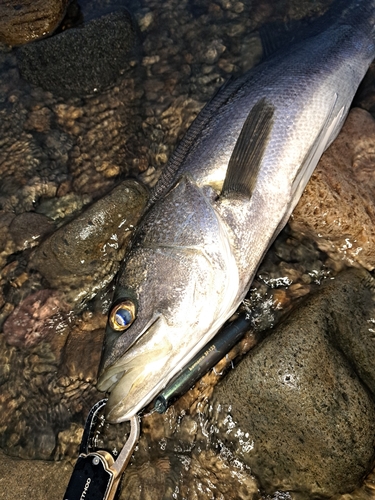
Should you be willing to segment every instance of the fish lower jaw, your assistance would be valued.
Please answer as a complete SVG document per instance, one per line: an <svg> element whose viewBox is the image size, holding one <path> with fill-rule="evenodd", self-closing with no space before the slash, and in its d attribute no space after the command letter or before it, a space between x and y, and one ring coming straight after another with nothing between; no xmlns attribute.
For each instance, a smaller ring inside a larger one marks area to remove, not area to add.
<svg viewBox="0 0 375 500"><path fill-rule="evenodd" d="M106 420L111 423L119 423L128 420L137 413L139 406L135 407L130 397L128 397L131 392L131 382L129 385L129 373L125 370L114 375L105 381L106 390L110 393L108 399L106 406ZM99 389L103 389L101 385Z"/></svg>
<svg viewBox="0 0 375 500"><path fill-rule="evenodd" d="M166 383L164 374L160 374L160 378L154 376L158 373L166 361L164 355L159 360L155 354L156 360L142 365L140 358L133 359L131 363L127 363L125 368L121 370L104 380L99 387L101 389L105 388L110 394L106 406L107 411L106 418L110 423L119 423L128 420L146 406Z"/></svg>
<svg viewBox="0 0 375 500"><path fill-rule="evenodd" d="M152 399L160 390L159 385L148 392L142 397L138 397L137 391L133 387L129 387L127 376L126 372L123 377L124 379L124 384L121 384L121 379L115 386L109 396L106 407L108 408L106 415L106 419L111 423L120 423L128 420L139 412L143 408L149 404Z"/></svg>
<svg viewBox="0 0 375 500"><path fill-rule="evenodd" d="M111 394L108 400L107 405L109 405L110 409L106 414L106 420L110 423L114 424L123 422L128 420L137 413L137 409L134 407L129 407L125 410L123 409L122 400L116 404L112 405L111 402Z"/></svg>

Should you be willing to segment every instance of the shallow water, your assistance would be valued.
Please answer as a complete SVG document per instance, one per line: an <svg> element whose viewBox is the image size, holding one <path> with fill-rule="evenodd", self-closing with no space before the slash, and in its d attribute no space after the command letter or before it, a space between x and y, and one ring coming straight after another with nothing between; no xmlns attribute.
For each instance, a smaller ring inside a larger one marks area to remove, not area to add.
<svg viewBox="0 0 375 500"><path fill-rule="evenodd" d="M240 74L257 63L262 55L258 29L271 22L299 19L307 14L321 12L329 2L304 1L261 2L219 0L210 2L145 0L126 3L140 27L138 47L131 55L129 66L109 90L89 96L60 97L24 81L19 75L16 51L2 47L0 54L0 191L2 244L0 248L1 284L1 323L30 294L51 289L51 284L29 266L34 248L55 229L82 212L83 208L107 193L122 180L135 176L152 185L181 137L204 104L231 74ZM0 378L1 390L0 445L7 454L26 458L73 460L84 419L90 407L100 396L94 388L104 326L112 290L111 280L117 268L111 268L110 275L90 276L90 280L76 280L68 293L65 284L52 283L58 293L58 311L51 313L51 303L47 302L48 331L45 340L31 347L10 347L1 334L2 353ZM262 499L255 480L244 465L223 448L219 457L211 445L212 428L207 429L198 407L210 394L219 377L212 372L164 416L154 415L143 418L143 433L132 463L126 474L121 498L226 498ZM251 348L266 329L274 326L299 300L343 268L343 263L336 263L307 238L293 232L287 227L276 241L259 270L246 303L253 311L253 330L217 369L218 374L230 368L235 356ZM14 223L14 217L31 213L43 217L34 222L30 219L23 225ZM17 498L17 477L13 477L6 498ZM113 431L119 449L124 430L117 426ZM290 494L278 492L271 499L290 499ZM10 458L0 466L9 471ZM36 500L46 498L41 488ZM245 438L244 446L252 446ZM92 298L92 289L98 290Z"/></svg>

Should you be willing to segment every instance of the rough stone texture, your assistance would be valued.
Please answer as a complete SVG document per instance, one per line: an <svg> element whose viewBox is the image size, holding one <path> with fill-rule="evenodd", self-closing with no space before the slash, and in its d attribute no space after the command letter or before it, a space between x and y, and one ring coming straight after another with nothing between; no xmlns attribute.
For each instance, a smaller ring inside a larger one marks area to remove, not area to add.
<svg viewBox="0 0 375 500"><path fill-rule="evenodd" d="M45 289L33 293L19 304L6 320L3 326L3 332L8 344L13 346L29 348L40 343L45 338L53 332L55 333L65 327L66 329L68 307L63 301L59 292Z"/></svg>
<svg viewBox="0 0 375 500"><path fill-rule="evenodd" d="M45 37L54 31L60 23L64 17L69 0L8 0L0 2L0 41L12 46L24 44Z"/></svg>
<svg viewBox="0 0 375 500"><path fill-rule="evenodd" d="M32 494L33 500L56 499L62 499L72 471L72 465L67 462L53 463L53 462L22 460L11 458L0 451L0 499L5 500L28 500Z"/></svg>
<svg viewBox="0 0 375 500"><path fill-rule="evenodd" d="M299 492L298 498L327 498L336 493L349 491L358 486L373 462L375 429L375 405L365 384L373 388L375 347L373 325L375 313L374 290L375 280L364 270L350 270L340 276L307 301L262 343L251 351L243 361L214 390L214 401L230 407L228 416L214 411L209 420L219 428L218 439L248 465L269 494L279 489Z"/></svg>
<svg viewBox="0 0 375 500"><path fill-rule="evenodd" d="M70 96L74 94L81 96L100 92L106 87L114 85L121 73L128 65L130 50L134 47L136 39L135 28L133 21L128 11L124 8L120 8L115 11L108 13L97 19L92 19L82 26L66 30L50 38L21 47L18 51L18 58L20 71L23 78L32 83L57 94Z"/></svg>
<svg viewBox="0 0 375 500"><path fill-rule="evenodd" d="M31 97L30 91L26 97L20 90L25 86L19 78L17 73L13 72L14 79L9 72L0 81L0 151L1 178L0 191L0 205L3 210L20 214L27 211L33 211L39 199L43 197L56 198L59 186L68 179L68 154L72 147L72 137L58 128L50 129L51 121L43 118L50 116L51 101L46 100L42 103L38 103Z"/></svg>
<svg viewBox="0 0 375 500"><path fill-rule="evenodd" d="M53 230L54 228L53 222L43 215L33 212L28 212L16 216L12 221L9 227L10 234L19 250L24 250L33 247L38 244L43 236Z"/></svg>
<svg viewBox="0 0 375 500"><path fill-rule="evenodd" d="M2 361L0 365L0 406L2 410L0 414L0 446L7 454L30 459L42 459L49 460L66 456L76 456L80 437L72 427L71 434L74 438L74 444L68 443L66 437L61 441L59 434L70 427L73 421L83 422L90 408L102 395L96 391L95 385L106 318L101 312L91 313L86 312L82 317L70 316L70 324L60 324L60 329L53 332L39 344L22 351L17 348L8 346L4 335L0 335L0 348L2 355Z"/></svg>
<svg viewBox="0 0 375 500"><path fill-rule="evenodd" d="M175 412L172 407L167 414L161 415L155 414L145 416L142 420L142 431L139 443L131 464L126 470L123 479L120 500L142 500L146 499L163 500L179 497L189 500L205 499L230 500L260 500L257 484L254 479L238 460L229 461L228 457L218 456L215 450L207 448L207 440L197 421L190 414Z"/></svg>
<svg viewBox="0 0 375 500"><path fill-rule="evenodd" d="M375 121L367 111L357 108L353 108L339 136L322 157L297 206L289 222L292 229L314 237L319 247L328 253L335 259L341 259L352 265L360 264L371 271L375 266L375 207L374 203L375 193Z"/></svg>
<svg viewBox="0 0 375 500"><path fill-rule="evenodd" d="M142 32L142 54L134 58L134 66L117 80L116 86L90 97L60 97L20 79L15 51L0 52L0 240L0 307L0 323L28 296L43 287L41 276L28 271L33 230L24 235L24 226L13 224L16 215L43 214L57 226L64 224L90 202L104 195L126 176L142 174L149 184L154 182L173 149L201 108L228 77L251 67L260 55L258 28L270 21L280 21L323 10L331 0L309 2L298 0L253 2L234 0L216 0L205 3L195 0L134 0L128 4ZM74 314L63 332L55 332L31 349L10 347L0 334L0 446L16 456L53 458L76 457L80 432L89 407L102 396L93 390L110 296L101 290L78 319ZM183 496L188 500L200 498L259 500L258 485L246 467L234 456L229 460L227 450L207 450L207 429L202 427L200 439L196 439L194 425L185 433L174 432L180 425L188 428L186 411L201 407L201 403L211 392L225 363L221 364L163 416L153 415L142 418L143 430L139 447L129 468L129 489L124 487L121 499ZM263 263L249 302L257 328L276 323L281 313L294 304L298 296L309 292L332 271L326 256L312 242L284 231ZM61 498L69 477L53 473L61 469L61 463L44 464L27 461L11 462L0 463L1 497L10 500L29 497L32 489L34 500ZM91 4L94 14L108 1L84 0L79 4ZM250 347L248 338L235 349L237 355ZM272 500L290 499L287 494L276 494ZM365 104L374 102L372 89ZM369 499L361 492L358 500ZM335 261L334 273L340 267Z"/></svg>
<svg viewBox="0 0 375 500"><path fill-rule="evenodd" d="M120 184L105 196L94 203L78 216L60 228L40 244L30 261L29 268L38 270L48 281L51 286L67 293L66 299L71 302L78 301L82 302L94 296L98 289L103 289L106 284L113 279L123 258L129 238L145 208L148 198L147 189L137 181L127 180Z"/></svg>
<svg viewBox="0 0 375 500"><path fill-rule="evenodd" d="M2 243L0 251L0 265L3 270L6 263L7 257L16 251L17 247L11 236L10 231L10 226L15 217L13 213L2 211L0 213L0 237Z"/></svg>

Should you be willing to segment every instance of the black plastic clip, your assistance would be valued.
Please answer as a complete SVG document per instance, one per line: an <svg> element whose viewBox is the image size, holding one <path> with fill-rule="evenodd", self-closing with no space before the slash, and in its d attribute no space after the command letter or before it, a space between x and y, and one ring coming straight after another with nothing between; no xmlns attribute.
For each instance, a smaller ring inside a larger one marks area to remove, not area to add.
<svg viewBox="0 0 375 500"><path fill-rule="evenodd" d="M64 496L64 500L113 500L119 484L121 476L129 462L134 449L138 441L140 432L140 423L138 414L130 419L131 429L130 434L124 446L116 459L108 452L103 450L88 453L92 432L96 422L99 411L105 406L107 399L103 399L94 405L87 418L83 435L80 447L80 453Z"/></svg>

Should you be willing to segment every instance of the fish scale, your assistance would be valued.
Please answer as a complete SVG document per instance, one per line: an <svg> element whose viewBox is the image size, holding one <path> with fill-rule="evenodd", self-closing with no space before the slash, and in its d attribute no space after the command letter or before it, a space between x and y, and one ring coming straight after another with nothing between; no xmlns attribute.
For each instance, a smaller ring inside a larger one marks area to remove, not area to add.
<svg viewBox="0 0 375 500"><path fill-rule="evenodd" d="M200 113L173 154L152 194L148 209L134 235L131 247L120 270L114 296L114 307L126 308L131 300L136 312L128 324L119 327L111 309L105 337L98 388L110 392L106 417L113 422L127 420L147 405L217 332L240 305L267 250L287 221L320 157L341 129L357 89L375 55L374 40L375 1L335 1L331 9L289 44L281 48L262 63L237 79L230 79Z"/></svg>

